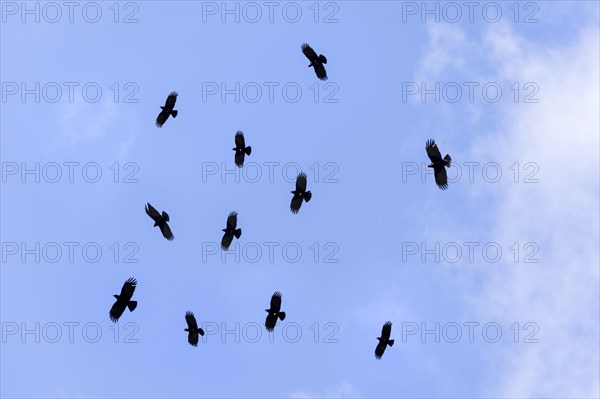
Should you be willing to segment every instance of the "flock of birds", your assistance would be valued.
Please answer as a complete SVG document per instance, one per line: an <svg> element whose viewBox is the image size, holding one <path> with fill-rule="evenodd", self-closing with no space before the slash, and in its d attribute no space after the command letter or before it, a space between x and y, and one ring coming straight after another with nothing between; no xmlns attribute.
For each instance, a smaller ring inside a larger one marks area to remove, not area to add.
<svg viewBox="0 0 600 399"><path fill-rule="evenodd" d="M443 158L434 140L429 139L426 143L426 151L431 162L428 167L433 168L436 185L443 190L448 189L448 181L445 169L451 165L451 158L448 154ZM113 295L116 299L109 313L110 321L117 322L127 308L131 313L137 308L137 301L132 300L137 284L136 278L130 278L123 284L120 295ZM297 214L303 202L309 202L312 197L311 191L307 191L307 176L304 172L300 172L297 177L290 205L290 209L293 214ZM271 296L270 307L266 311L265 327L269 332L274 331L278 319L284 321L287 314L281 310L282 294L277 291ZM311 63L307 67L313 67L317 77L321 80L327 80L327 75L324 65L328 63L326 58L323 54L318 55L306 42L301 47L303 53ZM168 223L170 219L166 211L160 213L148 202L145 209L147 214L154 222L154 227L159 227L162 234L166 239L172 241L174 236ZM229 249L234 237L240 239L242 232L241 228L237 228L237 212L233 211L228 216L221 243L221 248L225 251ZM169 117L177 118L178 111L174 109L178 95L175 91L170 93L156 120L156 127L162 127ZM235 133L234 162L240 169L244 164L245 156L251 155L252 150L251 146L246 146L243 132L239 131ZM184 316L188 327L184 331L188 332L188 343L193 346L198 346L199 336L204 336L204 330L199 327L193 312L187 311ZM390 339L392 323L388 320L382 327L381 337L377 337L378 343L375 350L375 357L380 360L388 346L393 346L394 340Z"/></svg>

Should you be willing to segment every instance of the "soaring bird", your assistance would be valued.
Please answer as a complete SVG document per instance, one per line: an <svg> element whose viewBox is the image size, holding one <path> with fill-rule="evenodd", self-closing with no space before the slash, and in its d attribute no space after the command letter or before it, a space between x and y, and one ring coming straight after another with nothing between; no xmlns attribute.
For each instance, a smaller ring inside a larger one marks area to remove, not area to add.
<svg viewBox="0 0 600 399"><path fill-rule="evenodd" d="M177 117L178 111L174 109L178 94L177 92L173 91L168 96L164 106L161 106L161 111L156 119L156 126L160 128L166 121L171 115L173 118Z"/></svg>
<svg viewBox="0 0 600 399"><path fill-rule="evenodd" d="M377 359L381 359L381 357L385 351L387 345L391 346L394 345L394 340L389 338L392 331L392 321L386 321L381 330L381 337L378 337L379 342L375 350L375 356Z"/></svg>
<svg viewBox="0 0 600 399"><path fill-rule="evenodd" d="M169 220L169 215L163 210L162 215L149 203L146 204L145 210L148 216L150 216L155 222L153 227L159 227L164 237L171 241L175 238L174 237L168 224Z"/></svg>
<svg viewBox="0 0 600 399"><path fill-rule="evenodd" d="M426 148L427 154L432 163L427 166L434 169L435 180L437 185L440 189L444 190L448 188L448 183L447 174L445 168L451 166L451 157L447 154L442 160L441 154L437 145L433 139L431 139L426 141Z"/></svg>
<svg viewBox="0 0 600 399"><path fill-rule="evenodd" d="M115 294L116 301L113 305L109 313L110 320L116 323L124 312L127 307L131 312L135 310L137 306L137 301L132 301L131 299L137 285L137 281L133 278L129 278L123 285L120 295Z"/></svg>
<svg viewBox="0 0 600 399"><path fill-rule="evenodd" d="M381 336L377 338L379 342L375 350L375 357L380 360L385 351L387 345L393 346L395 340L390 340L391 329L392 323L388 320L383 326Z"/></svg>
<svg viewBox="0 0 600 399"><path fill-rule="evenodd" d="M264 309L268 314L265 322L265 326L268 331L273 331L275 327L278 317L281 321L285 320L286 313L280 311L281 305L282 294L277 291L272 295L270 303L270 309Z"/></svg>
<svg viewBox="0 0 600 399"><path fill-rule="evenodd" d="M303 171L297 176L296 183L296 190L290 192L294 195L291 201L290 208L292 213L297 214L299 211L303 200L309 202L312 197L312 193L310 191L306 191L307 183L307 176Z"/></svg>
<svg viewBox="0 0 600 399"><path fill-rule="evenodd" d="M221 229L224 233L221 243L221 247L223 250L227 250L231 244L234 236L239 239L242 233L241 227L236 229L237 225L237 212L233 211L228 216L227 221L227 225L226 229Z"/></svg>
<svg viewBox="0 0 600 399"><path fill-rule="evenodd" d="M328 80L324 64L327 64L327 59L324 55L320 54L318 57L316 53L308 44L304 43L301 47L303 54L309 59L310 63L307 67L314 67L315 72L317 76L320 80Z"/></svg>
<svg viewBox="0 0 600 399"><path fill-rule="evenodd" d="M246 147L245 142L244 135L242 131L237 131L235 138L235 143L236 147L231 150L235 150L235 163L238 167L242 167L244 163L245 155L250 155L252 150L251 146Z"/></svg>
<svg viewBox="0 0 600 399"><path fill-rule="evenodd" d="M184 329L184 331L188 332L188 343L193 346L197 346L199 339L199 335L204 337L204 333L203 329L198 327L194 314L190 311L187 311L185 315L185 319L187 323L188 328Z"/></svg>

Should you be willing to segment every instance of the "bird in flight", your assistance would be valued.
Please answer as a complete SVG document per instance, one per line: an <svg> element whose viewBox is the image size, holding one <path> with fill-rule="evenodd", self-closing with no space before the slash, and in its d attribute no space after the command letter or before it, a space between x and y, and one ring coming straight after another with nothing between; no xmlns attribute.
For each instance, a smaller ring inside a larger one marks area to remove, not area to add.
<svg viewBox="0 0 600 399"><path fill-rule="evenodd" d="M375 350L375 357L380 360L384 353L387 346L393 346L394 340L390 340L391 329L392 323L388 320L383 326L381 336L377 338L379 342Z"/></svg>
<svg viewBox="0 0 600 399"><path fill-rule="evenodd" d="M241 227L236 229L237 225L237 212L233 211L228 216L227 221L227 225L226 229L221 229L224 233L221 243L221 248L224 250L228 250L233 240L234 235L238 240L242 233Z"/></svg>
<svg viewBox="0 0 600 399"><path fill-rule="evenodd" d="M290 192L295 195L292 198L290 206L291 212L295 214L299 212L303 200L308 202L312 199L312 194L310 191L306 191L307 183L307 176L303 171L297 176L296 183L296 189Z"/></svg>
<svg viewBox="0 0 600 399"><path fill-rule="evenodd" d="M156 119L156 126L161 128L166 121L171 116L176 119L178 111L174 109L178 94L177 92L173 91L168 96L164 106L161 106L161 111Z"/></svg>
<svg viewBox="0 0 600 399"><path fill-rule="evenodd" d="M150 216L155 222L153 227L159 227L161 231L163 236L170 241L174 240L174 235L173 235L169 226L167 222L169 222L169 215L163 210L162 215L149 203L146 204L145 210L148 216Z"/></svg>
<svg viewBox="0 0 600 399"><path fill-rule="evenodd" d="M426 141L426 148L427 154L432 163L427 166L434 169L435 182L440 189L445 190L448 188L448 182L447 173L445 168L451 166L451 158L448 154L442 159L440 151L437 145L433 139L431 139Z"/></svg>
<svg viewBox="0 0 600 399"><path fill-rule="evenodd" d="M270 308L265 310L268 314L265 321L265 326L268 331L273 331L275 327L278 317L281 321L285 320L286 313L280 311L281 306L282 294L277 291L272 295L270 303Z"/></svg>
<svg viewBox="0 0 600 399"><path fill-rule="evenodd" d="M326 80L328 79L324 65L327 64L327 58L322 54L317 56L316 52L305 42L301 47L303 54L309 59L310 63L307 67L314 67L315 72L317 76L320 80Z"/></svg>
<svg viewBox="0 0 600 399"><path fill-rule="evenodd" d="M191 345L196 347L199 341L199 335L204 336L205 334L202 328L198 327L194 314L190 311L187 311L185 315L185 319L187 323L188 328L184 329L184 331L188 332L188 343Z"/></svg>
<svg viewBox="0 0 600 399"><path fill-rule="evenodd" d="M137 306L137 301L132 301L131 299L136 288L137 282L134 278L129 278L123 285L120 295L115 294L116 301L109 312L110 321L117 322L118 320L124 312L127 307L131 312L135 310Z"/></svg>
<svg viewBox="0 0 600 399"><path fill-rule="evenodd" d="M235 138L235 143L236 147L231 150L235 150L235 158L234 158L236 166L242 167L244 163L245 155L250 155L252 150L251 146L246 147L245 142L244 135L242 131L237 131Z"/></svg>

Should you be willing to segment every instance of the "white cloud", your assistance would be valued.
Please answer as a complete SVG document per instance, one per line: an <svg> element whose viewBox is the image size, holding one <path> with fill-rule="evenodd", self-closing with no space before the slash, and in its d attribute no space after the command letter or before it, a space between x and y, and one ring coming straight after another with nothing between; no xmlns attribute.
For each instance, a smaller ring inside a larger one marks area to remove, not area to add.
<svg viewBox="0 0 600 399"><path fill-rule="evenodd" d="M104 96L98 103L92 103L78 101L71 103L65 103L62 107L58 138L55 145L75 151L80 151L85 147L92 149L96 146L105 147L102 152L112 159L116 158L121 159L126 157L131 147L136 142L137 132L135 125L137 118L133 113L127 111L127 107L118 104L109 96Z"/></svg>
<svg viewBox="0 0 600 399"><path fill-rule="evenodd" d="M495 216L496 223L485 232L496 242L536 241L540 248L540 264L509 263L485 273L486 282L482 288L466 295L466 303L484 319L508 323L534 321L540 326L537 344L517 344L493 350L488 358L499 374L489 380L498 382L482 394L498 397L599 397L599 278L599 149L600 145L599 50L598 26L581 27L575 40L566 45L556 46L528 41L506 23L489 26L485 35L467 41L456 26L442 41L438 26L430 29L431 56L423 60L424 80L439 78L442 69L433 67L438 56L440 65L458 67L487 60L496 72L495 81L536 82L540 90L537 104L511 103L499 104L502 122L478 137L471 145L471 160L479 157L538 163L538 184L501 183L488 186L488 211ZM448 52L456 52L458 63L448 62ZM475 191L482 188L473 186L467 189ZM480 73L480 80L490 78ZM472 53L473 48L479 48L477 54Z"/></svg>
<svg viewBox="0 0 600 399"><path fill-rule="evenodd" d="M289 396L292 398L304 399L319 398L355 398L360 397L349 382L343 381L336 387L328 391L317 394L310 393L303 391L298 391L294 392Z"/></svg>
<svg viewBox="0 0 600 399"><path fill-rule="evenodd" d="M536 82L540 89L539 104L517 104L506 107L503 123L480 140L476 147L489 149L488 155L501 159L513 159L536 162L539 166L539 184L511 184L491 193L494 202L490 210L497 215L497 224L490 229L496 240L505 242L534 240L540 245L540 264L509 264L497 270L473 303L477 305L481 314L491 319L511 321L535 321L540 327L540 343L510 346L496 362L503 365L499 386L493 387L491 394L512 397L596 397L600 396L598 339L599 225L599 109L599 44L597 27L581 29L579 39L568 47L547 47L528 42L511 30L510 26L496 26L484 36L482 50L492 54L492 61L498 65L499 79Z"/></svg>
<svg viewBox="0 0 600 399"><path fill-rule="evenodd" d="M536 163L539 167L537 184L516 184L507 180L484 187L487 210L497 221L481 233L491 240L504 243L535 241L540 247L539 264L507 262L489 269L480 276L487 281L476 291L468 280L457 279L464 287L466 307L474 310L481 320L495 320L508 326L516 321L537 323L539 343L510 345L489 351L487 359L498 374L487 377L494 382L482 395L496 397L600 397L599 319L600 205L599 194L600 102L599 55L600 47L597 21L590 26L582 26L572 34L572 39L557 45L526 40L508 24L491 24L483 36L466 38L458 26L429 26L429 49L416 76L421 81L431 81L457 75L472 75L480 80L534 82L539 86L538 104L498 103L501 123L489 127L474 139L467 154L470 160L481 158ZM479 185L462 185L473 193L482 191ZM460 232L465 226L456 226Z"/></svg>

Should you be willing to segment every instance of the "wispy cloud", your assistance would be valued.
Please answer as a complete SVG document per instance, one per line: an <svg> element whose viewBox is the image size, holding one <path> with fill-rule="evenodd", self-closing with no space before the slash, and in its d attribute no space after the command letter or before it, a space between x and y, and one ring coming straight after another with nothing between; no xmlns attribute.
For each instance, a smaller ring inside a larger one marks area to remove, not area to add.
<svg viewBox="0 0 600 399"><path fill-rule="evenodd" d="M317 398L355 398L360 397L351 384L347 381L343 381L337 386L327 391L319 393L310 393L306 391L299 391L293 392L290 396L290 398L306 399Z"/></svg>
<svg viewBox="0 0 600 399"><path fill-rule="evenodd" d="M489 361L497 364L498 378L485 394L502 397L596 397L600 396L598 339L599 289L599 163L599 53L598 26L580 28L577 40L559 46L528 41L508 25L495 24L480 38L475 39L480 55L485 53L496 72L496 80L533 81L540 87L539 104L502 104L501 123L491 127L471 144L472 157L482 156L494 159L506 159L536 162L540 169L538 184L492 185L487 193L488 208L498 221L485 232L494 240L503 242L534 240L540 244L541 263L517 267L509 262L486 273L483 287L467 295L466 302L484 318L502 321L535 321L540 327L540 343L508 346L490 351ZM432 54L440 54L442 64L447 65L446 49L462 49L464 38L457 30L440 41L438 27L430 30ZM423 64L433 80L439 72L431 59L424 59ZM470 56L471 45L456 55L459 60Z"/></svg>
<svg viewBox="0 0 600 399"><path fill-rule="evenodd" d="M543 252L541 263L533 267L504 269L495 274L485 288L484 301L479 301L480 311L496 318L509 317L523 320L534 318L541 330L542 343L507 350L503 355L506 364L500 386L495 387L495 394L514 397L519 396L598 397L600 393L598 340L599 214L598 184L599 180L599 94L598 29L582 29L577 43L565 48L536 49L505 26L502 30L489 31L484 40L499 64L502 77L536 81L542 91L539 104L507 108L501 131L483 139L496 156L536 161L540 168L540 183L532 186L521 185L509 190L499 190L494 193L495 205L491 211L497 213L499 222L492 228L498 240L532 237L539 242ZM498 141L501 132L503 144Z"/></svg>
<svg viewBox="0 0 600 399"><path fill-rule="evenodd" d="M61 107L61 115L58 125L57 141L55 145L73 150L81 151L87 147L92 148L99 145L104 147L109 146L103 153L112 153L112 157L122 159L126 157L130 149L135 143L137 135L136 116L128 111L128 107L115 103L109 96L105 96L97 103L89 103L82 101L78 101L71 103L64 103Z"/></svg>

